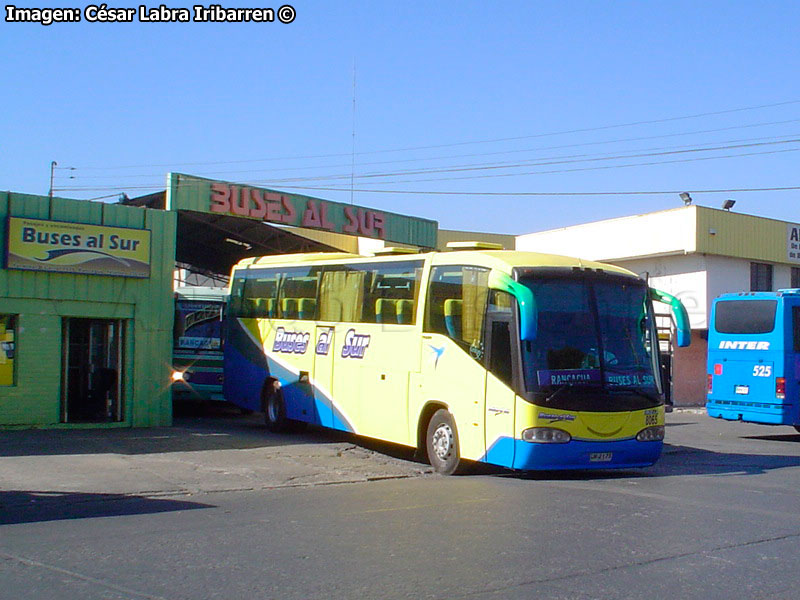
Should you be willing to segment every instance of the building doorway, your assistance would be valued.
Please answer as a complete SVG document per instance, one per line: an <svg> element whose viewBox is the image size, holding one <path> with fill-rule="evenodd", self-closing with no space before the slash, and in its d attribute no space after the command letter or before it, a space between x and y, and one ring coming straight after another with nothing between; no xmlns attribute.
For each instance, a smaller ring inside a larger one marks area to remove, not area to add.
<svg viewBox="0 0 800 600"><path fill-rule="evenodd" d="M76 318L64 318L63 323L62 372L62 421L68 423L84 422L90 423L123 421L124 417L122 393L124 380L123 357L125 326L124 320Z"/></svg>

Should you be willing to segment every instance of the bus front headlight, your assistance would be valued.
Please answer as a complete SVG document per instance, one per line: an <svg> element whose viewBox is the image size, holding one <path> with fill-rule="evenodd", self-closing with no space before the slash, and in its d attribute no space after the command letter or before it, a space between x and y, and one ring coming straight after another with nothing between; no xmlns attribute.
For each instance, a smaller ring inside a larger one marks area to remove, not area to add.
<svg viewBox="0 0 800 600"><path fill-rule="evenodd" d="M568 443L571 439L571 435L565 431L560 429L547 427L534 427L522 431L522 440L533 443L546 443L551 444Z"/></svg>
<svg viewBox="0 0 800 600"><path fill-rule="evenodd" d="M642 430L636 435L636 440L642 442L662 441L664 439L665 431L664 426L656 426L652 427L649 427Z"/></svg>

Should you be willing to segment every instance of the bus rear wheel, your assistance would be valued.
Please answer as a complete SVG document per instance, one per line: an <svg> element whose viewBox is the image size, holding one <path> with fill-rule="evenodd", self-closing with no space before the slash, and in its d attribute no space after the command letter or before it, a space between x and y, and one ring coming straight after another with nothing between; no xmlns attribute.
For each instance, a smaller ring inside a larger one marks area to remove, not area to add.
<svg viewBox="0 0 800 600"><path fill-rule="evenodd" d="M288 430L289 425L289 421L286 416L286 408L280 388L274 382L268 382L264 387L262 391L262 404L265 417L265 424L270 431L277 432L283 432Z"/></svg>
<svg viewBox="0 0 800 600"><path fill-rule="evenodd" d="M446 409L439 409L433 415L427 427L426 440L426 446L429 462L436 472L445 475L455 474L464 470L464 462L460 457L457 429L452 415Z"/></svg>

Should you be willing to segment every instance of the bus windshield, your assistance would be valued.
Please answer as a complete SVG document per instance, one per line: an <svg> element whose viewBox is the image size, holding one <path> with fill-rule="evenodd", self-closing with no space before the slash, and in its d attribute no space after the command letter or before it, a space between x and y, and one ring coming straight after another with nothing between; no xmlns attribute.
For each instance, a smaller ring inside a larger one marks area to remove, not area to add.
<svg viewBox="0 0 800 600"><path fill-rule="evenodd" d="M222 322L225 303L221 301L201 300L194 299L190 300L178 299L175 305L174 338L174 351L222 352Z"/></svg>
<svg viewBox="0 0 800 600"><path fill-rule="evenodd" d="M567 276L532 274L523 276L519 281L533 291L538 309L538 333L535 340L523 343L522 355L526 390L534 395L536 403L562 409L607 411L635 409L659 405L662 401L659 378L656 371L658 363L656 337L652 310L648 298L648 289L644 282L630 278L588 274L576 276L574 272Z"/></svg>

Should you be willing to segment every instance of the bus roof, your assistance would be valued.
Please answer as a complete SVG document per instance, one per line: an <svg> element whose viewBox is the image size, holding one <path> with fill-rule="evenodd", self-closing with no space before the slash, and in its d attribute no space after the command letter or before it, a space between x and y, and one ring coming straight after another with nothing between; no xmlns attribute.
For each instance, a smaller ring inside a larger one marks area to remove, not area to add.
<svg viewBox="0 0 800 600"><path fill-rule="evenodd" d="M780 289L776 291L735 292L721 294L716 300L727 301L733 300L762 299L774 299L785 296L800 296L800 288L789 288L787 289Z"/></svg>
<svg viewBox="0 0 800 600"><path fill-rule="evenodd" d="M189 286L175 288L175 295L177 299L188 300L225 300L229 294L228 287L211 287Z"/></svg>
<svg viewBox="0 0 800 600"><path fill-rule="evenodd" d="M364 256L355 254L338 252L325 252L266 256L243 259L234 266L234 270L240 269L313 263L328 264L335 264L355 262L376 262L406 261L416 259L430 259L433 265L466 264L493 268L510 273L514 267L573 267L599 270L637 277L635 273L618 266L566 256L533 252L508 250L469 250L461 251L432 252L421 254L405 254L386 256Z"/></svg>

